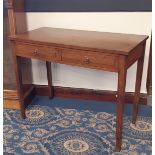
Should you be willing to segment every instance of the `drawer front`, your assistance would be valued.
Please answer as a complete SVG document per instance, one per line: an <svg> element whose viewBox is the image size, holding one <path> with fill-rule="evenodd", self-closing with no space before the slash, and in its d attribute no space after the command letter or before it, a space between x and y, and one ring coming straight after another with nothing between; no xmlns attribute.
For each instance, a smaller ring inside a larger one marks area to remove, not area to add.
<svg viewBox="0 0 155 155"><path fill-rule="evenodd" d="M59 52L57 48L45 46L41 46L28 44L24 44L20 43L21 44L16 44L16 55L25 57L37 59L51 61L57 61L61 60L61 53Z"/></svg>
<svg viewBox="0 0 155 155"><path fill-rule="evenodd" d="M85 51L69 49L61 49L62 53L62 61L65 63L76 65L77 63L79 66L88 67L99 69L107 70L116 71L118 66L118 56L114 54L102 53L97 52Z"/></svg>

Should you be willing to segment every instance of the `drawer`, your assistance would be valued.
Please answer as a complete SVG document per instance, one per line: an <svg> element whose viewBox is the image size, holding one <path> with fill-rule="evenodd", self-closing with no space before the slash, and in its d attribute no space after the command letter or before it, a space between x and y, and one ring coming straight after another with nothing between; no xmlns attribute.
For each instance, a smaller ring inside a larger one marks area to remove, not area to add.
<svg viewBox="0 0 155 155"><path fill-rule="evenodd" d="M27 44L17 43L15 47L16 48L15 52L16 50L16 55L24 57L37 59L49 61L56 61L61 60L61 54L58 50L58 49L54 47L42 46L35 45L31 44Z"/></svg>
<svg viewBox="0 0 155 155"><path fill-rule="evenodd" d="M74 65L79 64L79 66L95 68L100 69L107 70L116 71L118 66L118 56L114 54L105 53L97 52L85 51L69 49L61 49L62 55L62 61L67 64L72 64Z"/></svg>

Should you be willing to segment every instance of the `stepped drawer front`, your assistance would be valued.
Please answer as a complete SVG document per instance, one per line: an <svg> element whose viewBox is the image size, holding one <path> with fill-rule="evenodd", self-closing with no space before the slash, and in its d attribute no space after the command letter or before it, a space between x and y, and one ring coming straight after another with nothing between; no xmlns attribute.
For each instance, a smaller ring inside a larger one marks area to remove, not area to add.
<svg viewBox="0 0 155 155"><path fill-rule="evenodd" d="M45 46L41 46L29 44L23 44L19 43L21 44L16 44L16 55L25 57L30 58L38 59L42 60L51 61L57 61L61 60L61 54L58 50L57 48Z"/></svg>
<svg viewBox="0 0 155 155"><path fill-rule="evenodd" d="M65 63L72 64L74 65L79 64L79 66L81 66L95 68L107 70L106 68L111 68L111 70L117 70L118 62L118 56L114 54L103 53L99 52L95 52L85 51L69 49L61 49L62 55L62 61Z"/></svg>

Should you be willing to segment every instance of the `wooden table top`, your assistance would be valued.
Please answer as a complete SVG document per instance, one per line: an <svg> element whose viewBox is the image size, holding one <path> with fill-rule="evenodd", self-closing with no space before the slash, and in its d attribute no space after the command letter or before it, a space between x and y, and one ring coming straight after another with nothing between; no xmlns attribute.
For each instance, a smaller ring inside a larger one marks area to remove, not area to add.
<svg viewBox="0 0 155 155"><path fill-rule="evenodd" d="M98 51L102 52L102 50L107 50L107 52L112 53L127 55L129 54L131 50L144 41L149 37L145 35L124 34L119 33L99 32L94 31L76 30L69 29L55 28L42 27L42 28L37 29L21 34L13 36L10 37L10 40L15 40L27 42L45 44L51 44L55 46L59 46L63 47L81 49Z"/></svg>

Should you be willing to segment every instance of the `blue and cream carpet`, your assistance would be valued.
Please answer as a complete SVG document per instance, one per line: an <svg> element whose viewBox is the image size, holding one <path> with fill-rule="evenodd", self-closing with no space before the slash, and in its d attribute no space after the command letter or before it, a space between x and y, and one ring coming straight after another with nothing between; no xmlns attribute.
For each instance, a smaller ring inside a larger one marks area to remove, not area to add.
<svg viewBox="0 0 155 155"><path fill-rule="evenodd" d="M116 117L115 113L116 109L116 105L112 103L83 100L73 99L55 98L52 100L50 100L46 97L41 97L37 96L33 101L33 103L28 107L26 112L27 118L24 120L20 118L20 112L17 110L4 110L4 143L4 155L9 155L7 154L16 155L84 155L151 155L152 149L152 138L151 107L141 105L139 109L139 114L136 126L131 123L131 118L132 106L128 104L125 107L124 117L122 150L119 154L115 152L115 133Z"/></svg>

